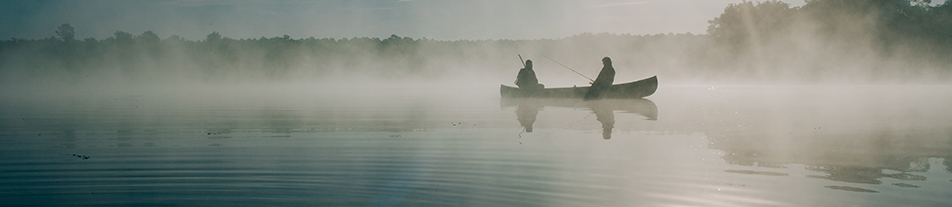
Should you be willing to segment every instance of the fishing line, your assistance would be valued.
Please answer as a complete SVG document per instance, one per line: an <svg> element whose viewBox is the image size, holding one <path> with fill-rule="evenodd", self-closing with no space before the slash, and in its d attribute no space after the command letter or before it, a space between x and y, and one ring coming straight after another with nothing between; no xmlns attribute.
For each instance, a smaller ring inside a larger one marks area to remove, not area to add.
<svg viewBox="0 0 952 207"><path fill-rule="evenodd" d="M577 74L582 76L591 81L594 82L594 80L584 75L569 67L555 60L544 55L541 56L543 57L557 63L558 64L568 69Z"/></svg>

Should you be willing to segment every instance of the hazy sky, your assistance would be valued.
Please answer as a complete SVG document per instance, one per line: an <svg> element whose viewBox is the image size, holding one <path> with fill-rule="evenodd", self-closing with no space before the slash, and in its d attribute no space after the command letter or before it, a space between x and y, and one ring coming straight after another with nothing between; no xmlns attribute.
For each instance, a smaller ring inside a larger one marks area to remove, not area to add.
<svg viewBox="0 0 952 207"><path fill-rule="evenodd" d="M152 30L164 39L173 34L192 40L202 39L213 30L231 38L253 38L289 35L293 38L314 37L318 38L385 37L395 34L401 36L447 40L468 39L524 39L559 38L586 32L597 33L602 32L640 34L673 33L706 33L707 21L719 15L728 4L741 0L320 0L314 1L296 0L52 0L2 0L0 4L0 39L21 38L36 39L52 36L56 27L67 22L75 28L77 39L92 37L99 39L111 36L116 31L123 31L138 35L147 30ZM783 0L795 6L803 5L803 0Z"/></svg>

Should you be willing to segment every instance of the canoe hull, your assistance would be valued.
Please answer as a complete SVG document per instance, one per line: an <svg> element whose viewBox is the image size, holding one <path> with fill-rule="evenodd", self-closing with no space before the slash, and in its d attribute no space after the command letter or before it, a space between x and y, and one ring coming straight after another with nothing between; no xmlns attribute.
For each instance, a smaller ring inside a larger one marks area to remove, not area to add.
<svg viewBox="0 0 952 207"><path fill-rule="evenodd" d="M500 85L500 93L503 98L583 98L590 88L589 86L582 87L560 88L549 88L538 90L526 90L504 85ZM613 85L599 94L600 98L607 99L623 99L640 98L652 95L657 90L658 82L656 75L652 77L632 82Z"/></svg>

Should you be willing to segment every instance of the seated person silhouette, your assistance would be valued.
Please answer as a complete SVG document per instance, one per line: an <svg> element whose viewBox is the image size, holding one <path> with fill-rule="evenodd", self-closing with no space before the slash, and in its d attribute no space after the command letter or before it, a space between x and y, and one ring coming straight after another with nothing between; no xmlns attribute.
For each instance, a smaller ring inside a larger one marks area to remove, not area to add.
<svg viewBox="0 0 952 207"><path fill-rule="evenodd" d="M521 89L532 90L536 90L543 89L545 85L539 84L535 73L532 68L533 66L531 60L526 60L525 64L525 68L520 69L516 79L515 84Z"/></svg>
<svg viewBox="0 0 952 207"><path fill-rule="evenodd" d="M612 62L609 57L605 57L602 59L603 67L597 77L592 83L591 87L584 97L585 100L599 99L603 91L611 87L613 83L615 72L614 68L612 66Z"/></svg>

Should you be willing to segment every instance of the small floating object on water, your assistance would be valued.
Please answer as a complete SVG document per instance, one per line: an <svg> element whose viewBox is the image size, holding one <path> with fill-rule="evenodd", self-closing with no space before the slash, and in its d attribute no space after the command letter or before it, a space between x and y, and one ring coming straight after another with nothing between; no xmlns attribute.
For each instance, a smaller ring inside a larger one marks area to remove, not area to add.
<svg viewBox="0 0 952 207"><path fill-rule="evenodd" d="M72 154L72 156L83 159L84 160L86 160L90 158L89 156L77 154Z"/></svg>

